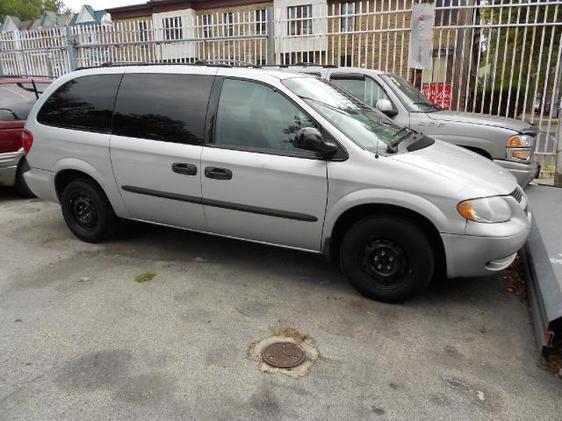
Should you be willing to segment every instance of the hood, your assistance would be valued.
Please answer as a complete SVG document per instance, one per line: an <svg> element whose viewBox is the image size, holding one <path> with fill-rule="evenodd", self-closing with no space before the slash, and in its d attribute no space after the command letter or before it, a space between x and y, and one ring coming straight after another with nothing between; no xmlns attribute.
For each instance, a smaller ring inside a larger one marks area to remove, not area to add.
<svg viewBox="0 0 562 421"><path fill-rule="evenodd" d="M465 112L449 111L443 110L426 114L431 120L459 122L471 124L484 125L503 128L521 132L534 131L534 127L530 124L521 120L495 116L486 114Z"/></svg>
<svg viewBox="0 0 562 421"><path fill-rule="evenodd" d="M517 181L511 173L492 161L466 149L436 140L433 145L412 152L394 155L389 158L418 167L443 177L462 188L462 194L469 198L482 197L496 195L506 195L512 192L517 186Z"/></svg>

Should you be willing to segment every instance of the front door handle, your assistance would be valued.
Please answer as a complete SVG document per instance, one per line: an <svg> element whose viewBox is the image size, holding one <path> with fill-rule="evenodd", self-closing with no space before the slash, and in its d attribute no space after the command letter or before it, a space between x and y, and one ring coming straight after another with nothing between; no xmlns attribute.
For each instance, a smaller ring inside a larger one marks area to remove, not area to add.
<svg viewBox="0 0 562 421"><path fill-rule="evenodd" d="M220 180L228 180L232 179L232 171L229 170L225 168L213 167L206 167L205 170L205 176L208 178Z"/></svg>
<svg viewBox="0 0 562 421"><path fill-rule="evenodd" d="M197 166L193 164L185 163L173 163L171 168L173 172L180 174L186 175L193 176L197 175Z"/></svg>

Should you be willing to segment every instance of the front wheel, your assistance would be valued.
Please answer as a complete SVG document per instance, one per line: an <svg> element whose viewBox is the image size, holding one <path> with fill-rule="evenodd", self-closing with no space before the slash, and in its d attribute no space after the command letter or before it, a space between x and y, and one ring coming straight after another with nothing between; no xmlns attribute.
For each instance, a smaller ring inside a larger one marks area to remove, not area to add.
<svg viewBox="0 0 562 421"><path fill-rule="evenodd" d="M343 240L340 253L340 264L343 272L358 291L365 296L382 302L395 302L402 301L425 289L432 277L434 269L434 255L431 245L423 231L419 229L413 221L403 218L384 216L369 216L355 223L346 234Z"/></svg>
<svg viewBox="0 0 562 421"><path fill-rule="evenodd" d="M75 236L84 241L94 243L101 242L111 237L114 233L116 225L117 219L110 203L102 189L96 184L86 179L80 179L70 182L64 189L61 196L61 205L64 219L68 226Z"/></svg>

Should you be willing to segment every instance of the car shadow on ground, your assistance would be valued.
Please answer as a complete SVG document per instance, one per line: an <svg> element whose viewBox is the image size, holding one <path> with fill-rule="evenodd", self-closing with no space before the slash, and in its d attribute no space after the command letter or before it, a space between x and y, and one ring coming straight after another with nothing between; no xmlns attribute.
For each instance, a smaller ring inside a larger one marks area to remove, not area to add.
<svg viewBox="0 0 562 421"><path fill-rule="evenodd" d="M26 200L17 194L17 193L13 187L6 187L0 186L0 203L2 202L16 200Z"/></svg>
<svg viewBox="0 0 562 421"><path fill-rule="evenodd" d="M337 262L329 262L322 255L250 242L132 221L121 222L117 237L107 244L107 253L138 259L172 262L207 261L232 266L233 271L248 270L260 272L265 276L273 273L277 276L286 277L288 282L292 279L313 284L321 283L328 287L327 293L335 294L353 289L341 273ZM478 300L480 294L489 294L491 289L505 289L502 283L502 273L488 277L455 279L435 278L429 285L427 291L406 302L422 304L436 301Z"/></svg>

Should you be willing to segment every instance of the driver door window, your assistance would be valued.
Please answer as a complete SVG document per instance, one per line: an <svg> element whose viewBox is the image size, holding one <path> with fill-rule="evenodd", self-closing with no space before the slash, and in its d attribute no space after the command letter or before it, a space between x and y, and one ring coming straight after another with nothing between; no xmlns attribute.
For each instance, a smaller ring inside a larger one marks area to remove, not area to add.
<svg viewBox="0 0 562 421"><path fill-rule="evenodd" d="M365 77L363 80L351 78L347 79L343 78L337 78L330 80L333 84L346 90L354 96L374 108L376 104L380 99L384 99L391 100L386 94L381 86L370 77Z"/></svg>
<svg viewBox="0 0 562 421"><path fill-rule="evenodd" d="M311 153L294 147L292 142L300 129L314 126L313 121L283 95L262 84L234 79L225 79L222 87L215 125L214 143L218 146L260 152L309 156Z"/></svg>

